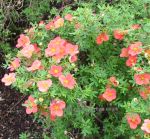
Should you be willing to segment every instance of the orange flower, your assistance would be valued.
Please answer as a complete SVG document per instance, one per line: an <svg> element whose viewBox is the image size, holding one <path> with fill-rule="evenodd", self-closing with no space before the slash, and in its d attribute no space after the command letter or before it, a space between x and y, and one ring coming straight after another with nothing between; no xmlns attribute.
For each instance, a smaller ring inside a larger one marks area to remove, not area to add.
<svg viewBox="0 0 150 139"><path fill-rule="evenodd" d="M69 89L73 89L76 83L76 82L72 75L71 74L67 74L66 76L63 75L59 76L59 79L62 85L67 88Z"/></svg>
<svg viewBox="0 0 150 139"><path fill-rule="evenodd" d="M109 80L113 86L117 87L119 84L119 83L116 78L116 77L113 76L109 78Z"/></svg>
<svg viewBox="0 0 150 139"><path fill-rule="evenodd" d="M75 25L75 29L79 29L81 26L81 24L80 23L76 23Z"/></svg>
<svg viewBox="0 0 150 139"><path fill-rule="evenodd" d="M142 98L146 100L150 94L150 86L145 87L141 92L140 90L140 95Z"/></svg>
<svg viewBox="0 0 150 139"><path fill-rule="evenodd" d="M104 98L108 101L110 102L114 100L115 98L116 100L116 90L111 88L107 88L103 94L103 98Z"/></svg>
<svg viewBox="0 0 150 139"><path fill-rule="evenodd" d="M8 73L10 74L5 74L3 78L1 80L4 84L5 82L5 86L9 86L10 85L16 81L16 79L15 75L16 77L15 73Z"/></svg>
<svg viewBox="0 0 150 139"><path fill-rule="evenodd" d="M134 113L132 114L127 114L126 119L127 117L127 121L131 129L136 129L139 124L141 123L141 119L139 115Z"/></svg>
<svg viewBox="0 0 150 139"><path fill-rule="evenodd" d="M120 57L128 57L129 56L128 49L129 48L122 48L121 52Z"/></svg>
<svg viewBox="0 0 150 139"><path fill-rule="evenodd" d="M41 66L41 62L42 61L36 60L32 63L31 67L28 67L27 70L30 71L34 71L40 69L41 69L42 65Z"/></svg>
<svg viewBox="0 0 150 139"><path fill-rule="evenodd" d="M128 60L126 62L126 66L131 67L135 66L135 65L137 61L137 56L129 56Z"/></svg>
<svg viewBox="0 0 150 139"><path fill-rule="evenodd" d="M11 65L9 67L10 71L14 71L15 70L19 67L20 67L20 59L19 58L15 58L15 60L11 62Z"/></svg>
<svg viewBox="0 0 150 139"><path fill-rule="evenodd" d="M16 46L17 48L24 47L30 44L30 40L28 36L26 36L23 34L21 34L20 37L17 42L18 42Z"/></svg>
<svg viewBox="0 0 150 139"><path fill-rule="evenodd" d="M103 96L103 94L101 94L98 96L99 100L104 101L105 99Z"/></svg>
<svg viewBox="0 0 150 139"><path fill-rule="evenodd" d="M74 45L70 43L67 43L66 46L66 52L70 55L72 56L75 55L79 53L78 46L79 45Z"/></svg>
<svg viewBox="0 0 150 139"><path fill-rule="evenodd" d="M49 78L48 80L38 81L37 84L39 91L43 92L47 92L50 87L51 87L52 83L52 82Z"/></svg>
<svg viewBox="0 0 150 139"><path fill-rule="evenodd" d="M64 19L62 18L57 19L55 22L54 20L54 25L55 29L57 29L63 26L64 24Z"/></svg>
<svg viewBox="0 0 150 139"><path fill-rule="evenodd" d="M150 74L146 73L142 73L144 74L135 74L134 77L136 84L141 85L146 85L150 83Z"/></svg>
<svg viewBox="0 0 150 139"><path fill-rule="evenodd" d="M69 62L72 63L76 62L78 59L79 58L75 55L69 57Z"/></svg>
<svg viewBox="0 0 150 139"><path fill-rule="evenodd" d="M56 62L59 63L62 58L64 58L65 55L67 55L66 46L67 45L63 45L59 47L59 53L54 56L53 57Z"/></svg>
<svg viewBox="0 0 150 139"><path fill-rule="evenodd" d="M48 56L53 56L60 53L60 49L65 46L66 42L65 40L60 38L61 37L56 37L55 39L51 40L49 44L48 43L48 48L45 50L45 54L48 58Z"/></svg>
<svg viewBox="0 0 150 139"><path fill-rule="evenodd" d="M35 42L33 45L34 47L35 53L39 53L41 50Z"/></svg>
<svg viewBox="0 0 150 139"><path fill-rule="evenodd" d="M52 76L56 77L60 77L58 76L62 75L62 70L64 69L60 66L52 65L50 71L49 72Z"/></svg>
<svg viewBox="0 0 150 139"><path fill-rule="evenodd" d="M65 14L65 18L66 20L71 22L72 20L73 22L73 16L71 14L67 14L66 16Z"/></svg>
<svg viewBox="0 0 150 139"><path fill-rule="evenodd" d="M141 28L141 25L139 24L134 24L130 27L134 30L136 30Z"/></svg>
<svg viewBox="0 0 150 139"><path fill-rule="evenodd" d="M104 42L109 40L109 36L105 33L102 33L98 35L96 39L97 44L99 45L103 43Z"/></svg>
<svg viewBox="0 0 150 139"><path fill-rule="evenodd" d="M39 26L41 26L45 24L45 23L42 19L39 23Z"/></svg>
<svg viewBox="0 0 150 139"><path fill-rule="evenodd" d="M35 100L31 95L30 97L29 95L28 100L25 101L24 106L26 106L26 112L27 114L36 113L38 110L36 102L35 104Z"/></svg>
<svg viewBox="0 0 150 139"><path fill-rule="evenodd" d="M143 124L142 125L141 129L147 133L150 134L150 119L145 119Z"/></svg>
<svg viewBox="0 0 150 139"><path fill-rule="evenodd" d="M136 42L132 44L131 44L128 49L128 53L132 56L135 56L141 53L142 52L142 48L139 47L143 45L142 44L141 42Z"/></svg>
<svg viewBox="0 0 150 139"><path fill-rule="evenodd" d="M45 29L48 30L52 30L62 27L64 24L64 19L59 16L58 16L55 18L47 24L45 25Z"/></svg>
<svg viewBox="0 0 150 139"><path fill-rule="evenodd" d="M25 47L20 51L20 52L23 56L27 58L31 58L34 51L35 50L33 45L29 45Z"/></svg>
<svg viewBox="0 0 150 139"><path fill-rule="evenodd" d="M56 27L54 27L54 22L52 21L50 22L49 23L45 25L45 29L48 30L52 30Z"/></svg>
<svg viewBox="0 0 150 139"><path fill-rule="evenodd" d="M114 33L114 38L118 40L123 40L125 35L125 33L124 32L119 30L115 30Z"/></svg>
<svg viewBox="0 0 150 139"><path fill-rule="evenodd" d="M60 100L53 100L50 105L49 110L50 108L50 114L52 117L52 119L55 119L56 116L61 117L63 116L63 110L66 106L66 103L64 101Z"/></svg>

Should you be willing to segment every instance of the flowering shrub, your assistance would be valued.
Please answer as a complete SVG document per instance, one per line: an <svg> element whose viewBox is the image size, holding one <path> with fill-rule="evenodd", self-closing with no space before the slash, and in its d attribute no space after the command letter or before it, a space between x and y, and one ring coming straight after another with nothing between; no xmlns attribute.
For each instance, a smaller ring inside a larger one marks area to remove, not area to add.
<svg viewBox="0 0 150 139"><path fill-rule="evenodd" d="M81 138L82 136L99 138L101 135L105 138L129 137L140 138L150 134L150 111L149 107L150 93L150 71L149 67L150 55L150 49L148 44L143 36L147 36L145 29L145 21L135 19L136 11L131 14L131 10L128 6L124 7L117 6L113 8L105 5L96 7L97 13L93 12L92 7L88 5L87 7L83 7L73 11L67 8L63 11L62 16L59 15L47 21L42 21L38 24L34 25L19 37L16 45L18 52L14 58L9 58L6 63L10 73L4 75L2 81L7 86L11 85L29 96L23 105L26 109L27 114L35 113L36 118L40 118L45 126L51 130L51 137L56 138L64 138L74 137ZM124 8L128 9L124 14Z"/></svg>

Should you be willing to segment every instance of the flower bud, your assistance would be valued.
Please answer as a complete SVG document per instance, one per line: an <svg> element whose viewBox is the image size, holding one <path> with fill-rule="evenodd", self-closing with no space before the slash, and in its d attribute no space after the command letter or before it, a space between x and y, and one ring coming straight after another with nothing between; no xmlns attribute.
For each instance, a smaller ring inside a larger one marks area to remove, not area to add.
<svg viewBox="0 0 150 139"><path fill-rule="evenodd" d="M45 100L43 98L39 98L39 101L42 102Z"/></svg>
<svg viewBox="0 0 150 139"><path fill-rule="evenodd" d="M66 136L68 132L65 130L64 133Z"/></svg>
<svg viewBox="0 0 150 139"><path fill-rule="evenodd" d="M37 105L38 100L36 99L35 98L34 103L36 103Z"/></svg>

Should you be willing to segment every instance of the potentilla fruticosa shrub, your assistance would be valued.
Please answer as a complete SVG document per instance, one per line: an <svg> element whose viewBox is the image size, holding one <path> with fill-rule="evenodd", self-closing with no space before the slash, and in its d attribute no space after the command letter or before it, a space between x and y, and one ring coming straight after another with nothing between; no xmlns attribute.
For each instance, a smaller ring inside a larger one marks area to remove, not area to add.
<svg viewBox="0 0 150 139"><path fill-rule="evenodd" d="M63 14L47 21L42 21L38 24L33 24L33 27L27 30L19 36L16 46L18 50L16 57L11 58L11 56L6 60L7 66L10 72L4 75L1 81L7 86L11 85L30 97L23 104L26 109L27 114L33 114L45 121L50 121L45 124L50 128L53 126L51 136L58 138L65 138L77 136L94 137L114 138L122 135L129 137L142 137L150 135L150 96L150 71L149 67L150 61L150 49L148 44L141 38L141 34L145 35L143 28L144 24L142 21L135 22L134 14L122 13L116 8L102 6L98 6L99 10L98 14L93 12L91 8L79 8L75 11L66 9ZM115 20L109 17L112 15L113 17L117 16ZM107 111L107 115L102 115L105 110ZM98 121L102 125L102 129L98 125ZM102 132L98 133L99 127Z"/></svg>

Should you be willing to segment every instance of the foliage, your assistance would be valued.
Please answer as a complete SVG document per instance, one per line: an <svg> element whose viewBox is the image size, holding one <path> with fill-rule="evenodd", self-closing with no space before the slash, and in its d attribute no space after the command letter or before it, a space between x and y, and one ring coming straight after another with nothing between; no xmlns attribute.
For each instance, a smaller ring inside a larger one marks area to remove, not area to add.
<svg viewBox="0 0 150 139"><path fill-rule="evenodd" d="M19 139L28 139L30 136L30 134L28 133L22 133L19 135Z"/></svg>

